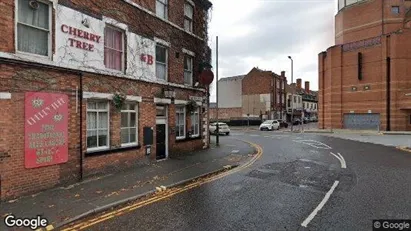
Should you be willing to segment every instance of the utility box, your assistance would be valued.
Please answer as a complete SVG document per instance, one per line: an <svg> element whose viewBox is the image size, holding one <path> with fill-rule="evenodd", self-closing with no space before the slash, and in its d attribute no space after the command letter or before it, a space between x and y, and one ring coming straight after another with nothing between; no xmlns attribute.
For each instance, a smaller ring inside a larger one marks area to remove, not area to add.
<svg viewBox="0 0 411 231"><path fill-rule="evenodd" d="M146 145L152 145L153 143L153 128L151 127L144 127L143 130L143 144Z"/></svg>

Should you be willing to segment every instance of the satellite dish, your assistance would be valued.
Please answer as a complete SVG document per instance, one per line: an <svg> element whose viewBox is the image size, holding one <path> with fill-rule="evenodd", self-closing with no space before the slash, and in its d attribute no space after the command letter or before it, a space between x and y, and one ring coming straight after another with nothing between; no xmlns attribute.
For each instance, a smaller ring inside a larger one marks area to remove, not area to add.
<svg viewBox="0 0 411 231"><path fill-rule="evenodd" d="M36 0L33 0L29 1L29 6L33 9L37 10L39 8L39 4Z"/></svg>

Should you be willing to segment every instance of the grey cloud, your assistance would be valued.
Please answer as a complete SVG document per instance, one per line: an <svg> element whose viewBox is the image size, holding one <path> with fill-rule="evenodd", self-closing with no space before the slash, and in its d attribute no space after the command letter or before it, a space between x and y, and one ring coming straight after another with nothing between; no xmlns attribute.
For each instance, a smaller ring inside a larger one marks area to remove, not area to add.
<svg viewBox="0 0 411 231"><path fill-rule="evenodd" d="M287 2L265 1L259 9L255 10L251 15L237 23L250 26L255 32L246 36L233 39L224 38L224 33L220 37L220 52L222 56L227 57L237 56L240 57L254 57L265 58L274 57L280 54L286 54L297 53L313 40L317 39L316 34L332 29L332 17L323 16L329 12L328 16L333 14L334 3L329 1L323 2L302 1L296 2Z"/></svg>

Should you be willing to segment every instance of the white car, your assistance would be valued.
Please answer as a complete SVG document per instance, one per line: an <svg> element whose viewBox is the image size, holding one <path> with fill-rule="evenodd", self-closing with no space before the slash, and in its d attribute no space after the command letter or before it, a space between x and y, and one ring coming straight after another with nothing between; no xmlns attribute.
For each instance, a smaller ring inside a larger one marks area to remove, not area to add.
<svg viewBox="0 0 411 231"><path fill-rule="evenodd" d="M230 130L228 125L225 123L219 122L218 124L219 128L219 134L223 134L228 135L230 134ZM210 134L216 134L217 124L217 123L211 123L209 128Z"/></svg>
<svg viewBox="0 0 411 231"><path fill-rule="evenodd" d="M276 120L268 120L264 121L259 127L259 130L271 130L269 131L275 130L279 130L280 128L280 123Z"/></svg>

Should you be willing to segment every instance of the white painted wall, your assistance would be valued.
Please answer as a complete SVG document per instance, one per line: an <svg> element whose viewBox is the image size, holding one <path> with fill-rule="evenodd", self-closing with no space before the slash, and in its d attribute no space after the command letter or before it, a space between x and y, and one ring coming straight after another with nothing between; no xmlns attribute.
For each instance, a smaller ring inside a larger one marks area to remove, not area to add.
<svg viewBox="0 0 411 231"><path fill-rule="evenodd" d="M104 61L104 29L107 23L115 26L120 29L124 30L127 42L124 46L124 53L127 57L126 70L125 74L140 79L155 80L155 41L143 37L128 31L128 26L105 17L101 20L86 15L61 5L57 5L56 12L56 29L55 33L56 51L53 60L59 65L76 67L84 69L97 70L95 69L113 72L120 72L118 71L105 68ZM101 36L99 43L88 40L84 38L80 38L67 33L63 33L61 29L62 25L66 25ZM88 51L74 47L71 47L69 38L73 38L79 41L83 41L94 45L94 51ZM147 62L143 62L140 57L142 54L151 55L153 58L153 64L149 65ZM83 18L89 20L89 28L85 27L82 23Z"/></svg>
<svg viewBox="0 0 411 231"><path fill-rule="evenodd" d="M99 69L105 69L104 64L104 31L105 23L102 21L83 14L61 5L57 5L56 10L56 19L55 38L56 48L53 60L59 64L74 66L91 67ZM70 26L101 36L100 42L98 43L87 40L83 38L78 38L72 35L61 32L61 27L63 24ZM70 46L69 38L73 38L77 40L86 42L94 45L94 52L87 51ZM89 22L89 28L86 27L81 23L84 18L87 18Z"/></svg>
<svg viewBox="0 0 411 231"><path fill-rule="evenodd" d="M128 63L127 64L128 68L127 69L127 74L130 75L136 76L140 78L145 78L153 80L156 78L155 69L155 48L156 44L155 41L148 39L133 33L129 32L128 34L127 59ZM146 54L152 55L153 59L153 64L149 65L148 63L144 62L140 58L142 54L148 55Z"/></svg>
<svg viewBox="0 0 411 231"><path fill-rule="evenodd" d="M287 93L287 97L286 104L287 111L289 110L287 109L291 109L291 105L293 109L301 109L299 110L303 109L303 107L302 96L297 94L295 94L293 95L297 97L297 100L294 104L293 98L291 97L292 95L291 93ZM290 96L292 101L290 104L291 104L290 107L288 105L288 99L290 98Z"/></svg>
<svg viewBox="0 0 411 231"><path fill-rule="evenodd" d="M232 80L228 79L220 80L218 83L218 104L220 108L225 108L242 107L242 80L240 79L236 78Z"/></svg>

